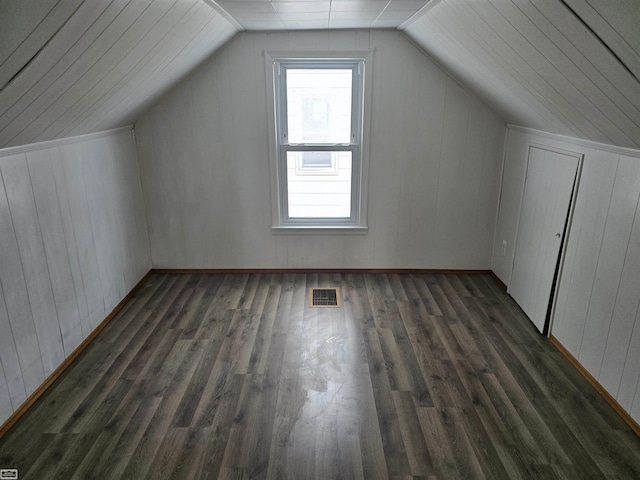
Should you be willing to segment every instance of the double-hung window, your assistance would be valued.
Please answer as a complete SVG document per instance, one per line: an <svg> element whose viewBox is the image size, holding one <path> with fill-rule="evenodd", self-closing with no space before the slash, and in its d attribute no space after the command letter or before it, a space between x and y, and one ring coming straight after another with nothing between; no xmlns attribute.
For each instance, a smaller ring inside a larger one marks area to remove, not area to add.
<svg viewBox="0 0 640 480"><path fill-rule="evenodd" d="M275 130L275 161L274 210L274 226L276 230L366 231L365 217L366 205L365 176L366 172L364 132L366 56L332 57L306 57L270 56L273 80Z"/></svg>

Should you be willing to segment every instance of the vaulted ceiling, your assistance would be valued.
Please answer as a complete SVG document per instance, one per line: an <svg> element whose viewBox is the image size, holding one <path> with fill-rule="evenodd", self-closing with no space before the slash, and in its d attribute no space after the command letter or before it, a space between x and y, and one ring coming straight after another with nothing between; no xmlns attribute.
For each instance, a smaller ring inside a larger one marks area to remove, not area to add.
<svg viewBox="0 0 640 480"><path fill-rule="evenodd" d="M489 104L509 123L619 146L639 148L640 142L640 0L448 0L431 3L429 10L405 28L405 32L446 68Z"/></svg>
<svg viewBox="0 0 640 480"><path fill-rule="evenodd" d="M0 148L90 133L132 123L154 101L240 30L257 30L359 28L399 28L419 46L497 112L508 123L619 146L640 149L640 0L413 0L49 0L1 0L0 5Z"/></svg>
<svg viewBox="0 0 640 480"><path fill-rule="evenodd" d="M201 0L1 0L0 5L0 147L26 144L94 132L132 123L148 105L234 35L238 31L222 14Z"/></svg>

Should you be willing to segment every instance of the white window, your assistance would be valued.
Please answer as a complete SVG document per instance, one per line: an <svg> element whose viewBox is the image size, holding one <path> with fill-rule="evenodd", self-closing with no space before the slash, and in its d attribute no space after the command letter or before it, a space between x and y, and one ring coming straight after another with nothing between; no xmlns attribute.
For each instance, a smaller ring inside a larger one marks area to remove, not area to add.
<svg viewBox="0 0 640 480"><path fill-rule="evenodd" d="M366 163L365 112L369 111L365 103L365 77L368 55L335 57L324 55L316 57L267 54L269 77L273 81L274 107L273 114L274 122L272 147L274 230L366 231Z"/></svg>

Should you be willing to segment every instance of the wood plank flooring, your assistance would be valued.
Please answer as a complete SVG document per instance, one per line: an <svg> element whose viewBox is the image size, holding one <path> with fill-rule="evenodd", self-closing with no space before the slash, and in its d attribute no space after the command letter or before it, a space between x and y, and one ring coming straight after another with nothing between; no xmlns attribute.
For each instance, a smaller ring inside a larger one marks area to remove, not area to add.
<svg viewBox="0 0 640 480"><path fill-rule="evenodd" d="M388 479L627 479L640 478L640 440L557 350L537 332L515 304L488 275L364 274L155 274L74 363L0 441L0 468L18 468L20 479L144 479ZM341 287L342 308L308 308L306 295L310 287Z"/></svg>

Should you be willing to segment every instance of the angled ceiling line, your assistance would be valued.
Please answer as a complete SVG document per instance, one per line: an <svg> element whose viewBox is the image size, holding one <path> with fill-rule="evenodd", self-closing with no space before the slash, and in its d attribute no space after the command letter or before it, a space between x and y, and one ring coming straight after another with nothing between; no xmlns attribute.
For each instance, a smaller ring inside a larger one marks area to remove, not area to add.
<svg viewBox="0 0 640 480"><path fill-rule="evenodd" d="M209 6L219 13L232 24L237 31L245 31L245 28L228 12L214 0L202 0Z"/></svg>
<svg viewBox="0 0 640 480"><path fill-rule="evenodd" d="M504 20L513 30L518 35L539 55L544 58L557 74L566 81L568 85L573 86L573 82L557 64L542 50L534 43L530 42L527 38L511 20L494 4L495 0L489 0L489 3L495 8L496 14L501 16ZM628 140L633 140L628 134L614 123L598 104L587 94L577 90L576 95L581 96L583 100L602 116L609 129L614 129L607 133L599 126L593 126L609 138L612 133L623 135ZM599 88L575 63L571 58L567 57L570 63L574 65L591 83L595 88ZM618 113L624 116L637 127L640 127L624 110L618 108ZM533 23L531 24L538 29L538 32L551 43L555 45L544 32ZM528 19L528 17L512 0L512 4L524 17ZM604 91L600 90L608 100L615 104ZM554 88L554 90L564 97L567 95ZM521 55L522 59L525 56ZM501 38L503 37L498 33Z"/></svg>
<svg viewBox="0 0 640 480"><path fill-rule="evenodd" d="M629 74L633 78L640 84L640 80L628 66L624 62L608 45L586 22L574 9L567 4L565 0L559 0L564 5L566 9L570 11L573 16L580 21L580 22L598 41L617 61Z"/></svg>
<svg viewBox="0 0 640 480"><path fill-rule="evenodd" d="M379 13L373 23L374 23L374 26L380 19L380 18L385 10L388 8L392 1L393 0L388 0L385 6ZM331 7L335 1L331 0L330 5Z"/></svg>
<svg viewBox="0 0 640 480"><path fill-rule="evenodd" d="M468 91L473 91L472 87L462 80L462 76L459 71L463 63L459 61L454 61L455 65L447 64L438 52L430 51L425 50L416 38L408 35L406 38L426 55L448 76ZM440 25L431 25L431 29L435 32L437 32L440 37L445 38L459 51L461 47L459 43L458 39L452 37L448 31L443 30ZM481 98L486 107L494 113L497 117L502 118L506 116L512 118L512 116L504 115L500 109L491 106L492 102L486 91L483 90L483 94ZM481 77L484 75L478 65L469 63L464 65L472 70L473 78ZM532 110L537 118L539 127L545 123L542 115L537 108ZM509 90L501 80L497 80L507 92ZM512 96L511 100L517 101L517 96ZM503 120L504 124L509 124L508 120Z"/></svg>
<svg viewBox="0 0 640 480"><path fill-rule="evenodd" d="M58 67L60 60L65 58L76 46L88 32L98 21L98 20L114 2L112 1L91 24L86 29L58 60L49 67L28 89L15 98L12 104L7 106L4 111L0 113L0 131L4 129L2 121L7 113L14 109L15 105L27 95L31 89L38 87L51 72ZM58 73L55 79L49 81L49 84L56 82L74 66L83 53L82 51L75 59L71 61L66 68ZM89 45L85 50L94 45L97 40L105 30L109 28L115 19L132 0L128 0L128 2L119 12L117 16L106 25L102 31ZM27 107L40 97L40 93L36 98L29 103ZM15 120L16 116L22 112L17 112L11 121ZM72 15L70 19L74 16Z"/></svg>
<svg viewBox="0 0 640 480"><path fill-rule="evenodd" d="M47 106L41 114L43 115L50 111L63 97L63 96L73 89L77 89L77 85L82 82L86 75L99 64L102 59L112 51L114 45L121 41L125 34L131 30L135 21L128 26L124 32L109 49L88 68L77 80L67 87L61 95ZM131 53L131 52L167 14L180 0L172 0L173 2L157 20L147 30L140 38L137 43L129 48L124 55L122 55L118 63L124 58ZM22 133L35 123L41 120L41 116L37 116L27 125L13 136L9 141L12 141L19 137ZM52 124L45 125L36 135L32 135L32 138L39 138ZM80 98L64 110L60 116L65 115L78 103ZM149 9L153 2L150 2L136 18L136 21ZM86 91L81 97L85 97Z"/></svg>
<svg viewBox="0 0 640 480"><path fill-rule="evenodd" d="M53 37L51 37L18 71L10 78L9 78L4 85L0 86L0 93L7 87L26 69L30 66L42 51L49 43Z"/></svg>
<svg viewBox="0 0 640 480"><path fill-rule="evenodd" d="M96 101L91 106L87 107L75 118L71 124L66 126L64 131L58 132L63 135L70 134L87 120L83 117L93 108L100 111L110 98L109 93L117 87L119 89L122 82L126 79L125 83L131 81L137 81L131 91L136 92L143 88L143 85L151 78L162 78L165 70L191 46L194 41L217 17L213 17L203 20L202 24L197 27L197 31L191 38L188 43L180 49L175 51L170 58L164 58L163 63L159 63L152 71L146 74L144 68L138 68L134 71L130 71ZM120 98L117 103L113 105L105 115L106 118L101 121L100 125L106 121L110 121L111 112L115 110L121 109L123 104L127 104L127 100ZM144 59L144 67L161 54L156 50L152 55L151 59ZM189 20L198 14L198 10L189 15ZM197 8L197 3L192 8ZM225 18L221 14L219 18ZM169 34L163 35L163 39ZM138 80L138 76L144 77Z"/></svg>
<svg viewBox="0 0 640 480"><path fill-rule="evenodd" d="M607 24L609 28L619 36L620 40L628 46L632 50L637 52L636 48L628 42L627 38L621 35L617 28L610 22L608 18L605 18L602 14L597 8L593 6L592 1L594 0L585 0L590 7L600 18L603 22Z"/></svg>
<svg viewBox="0 0 640 480"><path fill-rule="evenodd" d="M553 24L545 14L539 10L537 6L533 5L531 6L543 18L548 22L549 28L554 30L571 44L577 54L581 56L584 61L594 69L604 82L629 104L629 108L640 113L640 109L634 105L624 92L622 92L617 84L613 82L605 75L601 71L592 61L578 50L573 44L571 39L569 38ZM583 66L579 65L573 57L567 53L563 52L569 62L597 88L601 91L606 98L611 102L618 105L617 101L596 82L588 71ZM512 4L522 13L544 38L562 52L562 48L550 35L548 30L543 29L531 15L512 0ZM618 108L619 112L626 117L635 125L640 127L640 124L630 115L626 109ZM558 67L555 68L559 71ZM567 77L563 74L566 79Z"/></svg>
<svg viewBox="0 0 640 480"><path fill-rule="evenodd" d="M598 130L586 117L576 110L548 80L537 72L527 59L518 54L510 43L501 36L471 5L467 4L475 14L475 18L487 26L493 37L500 40L506 49L513 51L520 60L522 65L529 69L532 73L530 76L520 70L506 58L495 42L490 43L482 38L481 32L463 16L461 12L468 12L463 8L451 6L447 1L440 4L466 26L466 34L470 37L486 51L493 60L497 64L520 84L525 87L534 98L549 112L555 117L559 119L572 130L578 133L578 136L584 136L589 138L591 134ZM569 109L588 122L590 127L576 124L573 119L565 114L565 108ZM548 97L546 89L540 88L546 86L564 101L564 106L560 106L552 99Z"/></svg>
<svg viewBox="0 0 640 480"><path fill-rule="evenodd" d="M615 136L620 135L626 139L633 141L628 132L622 129L608 117L602 109L587 95L579 89L575 89L571 80L534 44L529 41L503 14L498 7L489 0L488 4L493 6L496 16L500 16L512 28L515 35L519 35L537 54L544 58L564 82L550 82L546 75L540 75L540 80L561 98L567 100L567 107L578 117L588 124L593 131L599 133L613 143ZM475 11L477 15L489 28L493 30L500 40L517 54L527 67L535 71L535 65L529 61L531 56L520 53L508 42L501 29L492 27L483 14L484 10L476 10L471 0L461 0L468 4L471 9ZM592 116L575 107L575 100L583 100L582 105L598 113L603 120L599 125L591 120Z"/></svg>
<svg viewBox="0 0 640 480"><path fill-rule="evenodd" d="M78 111L76 106L87 96L91 96L96 85L82 95L65 113L66 116L72 109L77 110L71 113L73 119L65 126L63 131L57 131L56 137L64 132L72 131L84 121L83 116L101 102L105 97L109 97L115 89L117 89L131 77L134 77L143 70L144 66L150 62L155 55L150 58L148 54L130 70L126 72L98 98L94 100L91 104L86 106L82 111ZM179 21L183 21L186 18L190 19L197 14L201 6L199 3L194 3L182 16ZM166 31L157 42L157 44L164 44L169 43L172 38L176 33L171 31ZM124 62L135 48L135 46L121 61ZM146 34L136 45L138 45L146 38ZM47 131L45 131L39 133L37 138ZM203 27L204 28L204 24L198 29L198 33ZM98 85L104 80L102 79L97 85ZM162 20L163 16L158 22Z"/></svg>
<svg viewBox="0 0 640 480"><path fill-rule="evenodd" d="M8 86L26 69L32 64L39 55L61 31L79 10L85 2L83 0L60 26L47 40L29 60L7 81L4 85L0 86L0 93ZM24 38L24 39L5 60L0 66L0 69L11 57L27 40L31 34L30 34ZM46 15L34 28L31 33L33 33L45 20L47 17ZM59 2L47 13L49 13L61 2Z"/></svg>
<svg viewBox="0 0 640 480"><path fill-rule="evenodd" d="M94 68L122 37L130 30L132 25L150 8L151 2L133 19L129 25L111 45L103 53L84 69L83 74L60 93L60 95L57 99L53 99L46 107L42 113L46 113L59 99L73 88L82 78L87 72ZM65 71L52 83L57 84L86 53L86 49ZM22 109L22 111L17 113L19 117L27 108L31 108L48 90L44 90L31 100L27 106ZM38 119L36 117L18 132L14 134L9 141L10 142L20 135ZM4 126L0 126L0 134L6 131L17 117L16 117ZM114 18L109 24L102 33L91 42L93 46L115 20ZM117 17L121 16L125 8L118 13ZM20 100L17 98L12 107ZM130 0L127 5L131 4Z"/></svg>
<svg viewBox="0 0 640 480"><path fill-rule="evenodd" d="M59 0L55 5L51 7L47 13L38 24L34 26L30 32L24 38L14 49L11 53L9 53L5 59L0 63L0 67L1 69L4 65L11 57L27 40L43 23L51 12L59 5L61 0ZM0 91L2 90L0 87Z"/></svg>
<svg viewBox="0 0 640 480"><path fill-rule="evenodd" d="M426 4L409 18L402 23L396 28L399 30L406 30L406 26L407 27L425 14L433 8L443 0L428 0Z"/></svg>

